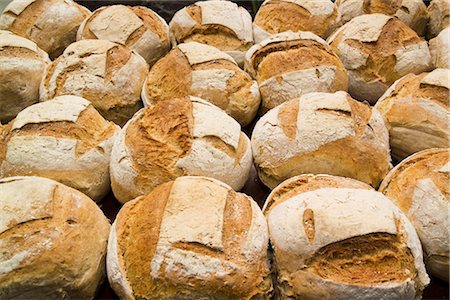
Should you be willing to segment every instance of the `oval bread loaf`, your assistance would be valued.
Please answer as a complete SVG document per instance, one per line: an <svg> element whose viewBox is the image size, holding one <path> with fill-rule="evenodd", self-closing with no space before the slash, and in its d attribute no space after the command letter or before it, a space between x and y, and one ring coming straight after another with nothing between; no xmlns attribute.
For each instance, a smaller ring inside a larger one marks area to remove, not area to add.
<svg viewBox="0 0 450 300"><path fill-rule="evenodd" d="M440 32L437 36L429 41L429 45L432 61L435 68L441 68L450 69L450 27L447 27Z"/></svg>
<svg viewBox="0 0 450 300"><path fill-rule="evenodd" d="M446 0L432 0L428 6L429 22L427 28L427 38L430 39L436 36L444 29L450 26L450 1Z"/></svg>

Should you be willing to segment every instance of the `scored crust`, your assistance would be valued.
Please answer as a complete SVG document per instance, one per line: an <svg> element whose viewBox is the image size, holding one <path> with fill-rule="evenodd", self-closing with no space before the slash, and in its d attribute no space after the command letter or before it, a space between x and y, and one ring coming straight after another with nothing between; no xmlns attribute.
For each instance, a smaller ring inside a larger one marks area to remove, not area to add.
<svg viewBox="0 0 450 300"><path fill-rule="evenodd" d="M429 45L432 61L435 68L441 68L450 69L450 38L449 40L450 32L450 27L447 27L440 32L438 36L434 38L429 41Z"/></svg>

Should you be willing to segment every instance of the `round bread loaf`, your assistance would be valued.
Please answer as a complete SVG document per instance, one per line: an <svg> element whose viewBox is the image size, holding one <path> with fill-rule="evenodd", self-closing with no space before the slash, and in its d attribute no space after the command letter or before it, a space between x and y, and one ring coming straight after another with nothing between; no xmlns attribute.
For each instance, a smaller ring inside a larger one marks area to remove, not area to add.
<svg viewBox="0 0 450 300"><path fill-rule="evenodd" d="M0 180L0 299L93 299L96 291L104 277L105 260L108 236L110 228L109 222L97 205L88 197L80 192L52 180L38 177L9 177Z"/></svg>
<svg viewBox="0 0 450 300"><path fill-rule="evenodd" d="M148 72L148 65L142 57L123 46L106 40L82 40L70 45L61 56L50 65L41 83L40 92L40 100L45 101L60 95L76 95L88 99L103 116L121 126L138 110L143 106L140 97L143 83Z"/></svg>
<svg viewBox="0 0 450 300"><path fill-rule="evenodd" d="M257 122L252 135L251 141L254 158L259 177L266 186L273 188L283 181L293 176L303 174L328 174L353 178L377 187L390 168L390 160L388 131L379 112L368 105L354 100L346 92L338 92L333 94L323 93L310 93L284 103L268 112Z"/></svg>
<svg viewBox="0 0 450 300"><path fill-rule="evenodd" d="M450 27L445 28L447 29L442 30L438 36L434 38L429 41L429 45L432 61L435 68L443 68L450 69Z"/></svg>
<svg viewBox="0 0 450 300"><path fill-rule="evenodd" d="M96 10L87 18L83 22L78 29L77 40L86 39L100 39L112 41L126 46L140 55L151 65L153 64L170 50L171 46L169 35L169 28L165 20L148 7L139 6L111 5L113 6L103 6Z"/></svg>
<svg viewBox="0 0 450 300"><path fill-rule="evenodd" d="M50 62L48 54L39 48L34 42L13 34L8 31L0 30L0 122L7 122L14 118L22 109L39 101L39 86L46 67Z"/></svg>
<svg viewBox="0 0 450 300"><path fill-rule="evenodd" d="M335 29L338 13L336 8L331 0L265 0L261 6L256 15L253 23L253 27L255 42L258 43L270 36L270 35L287 31L291 31L295 32L302 31L308 31L325 38Z"/></svg>
<svg viewBox="0 0 450 300"><path fill-rule="evenodd" d="M363 300L367 299L406 300L420 299L423 289L430 282L425 270L420 241L413 227L405 215L387 198L382 194L373 190L348 188L332 188L326 186L313 191L291 193L285 201L273 207L267 215L270 240L274 252L273 265L277 273L277 286L280 299L328 299L332 300L357 299Z"/></svg>
<svg viewBox="0 0 450 300"><path fill-rule="evenodd" d="M236 190L242 189L248 177L252 163L252 157L250 141L244 133L240 131L240 127L238 123L217 107L196 97L185 97L160 102L151 108L145 108L139 111L124 127L115 142L113 147L110 166L112 187L115 196L122 203L149 192L160 184L185 175L194 175L214 177L230 185Z"/></svg>
<svg viewBox="0 0 450 300"><path fill-rule="evenodd" d="M199 1L176 12L169 24L171 30L173 34L174 43L180 43L194 41L210 45L216 47L232 56L237 63L242 66L245 52L253 45L252 18L247 10L230 1L210 0L212 1Z"/></svg>
<svg viewBox="0 0 450 300"><path fill-rule="evenodd" d="M423 73L418 75L410 74L396 81L380 99L375 107L380 111L384 118L389 129L390 144L393 158L397 160L401 160L412 154L421 150L432 148L444 148L449 146L450 136L450 127L449 122L450 116L449 101L450 93L450 70L446 69L437 69L429 73Z"/></svg>
<svg viewBox="0 0 450 300"><path fill-rule="evenodd" d="M338 56L334 54L332 50L324 40L309 32L285 32L272 36L253 46L246 54L245 66L247 70L258 82L262 99L262 111L265 112L286 101L311 92L335 92L341 90L348 91L348 76L345 68Z"/></svg>
<svg viewBox="0 0 450 300"><path fill-rule="evenodd" d="M261 211L255 201L244 194L235 192L227 185L213 178L188 176L160 185L150 193L125 204L120 211L112 227L108 244L107 267L109 282L121 299L269 299L272 287L268 260L267 256L268 238L267 226Z"/></svg>
<svg viewBox="0 0 450 300"><path fill-rule="evenodd" d="M64 50L67 46L76 40L76 34L79 26L85 18L89 15L90 11L86 8L78 4L71 0L13 0L5 9L0 17L0 29L7 30L34 41L38 46L49 54L52 59L58 57Z"/></svg>
<svg viewBox="0 0 450 300"><path fill-rule="evenodd" d="M194 42L181 44L158 62L151 69L144 84L142 91L142 98L145 106L152 106L159 102L190 95L199 97L223 109L243 126L248 125L256 115L260 102L260 96L257 83L245 72L239 68L234 60L227 54L214 47Z"/></svg>
<svg viewBox="0 0 450 300"><path fill-rule="evenodd" d="M424 36L428 20L427 8L423 1L424 0L337 0L336 3L340 17L340 25L344 24L355 17L365 14L379 13L396 17L402 21L415 31L420 36Z"/></svg>
<svg viewBox="0 0 450 300"><path fill-rule="evenodd" d="M427 43L423 40L408 26L396 18L380 14L370 14L356 17L336 31L328 40L332 48L342 61L348 71L349 79L349 93L358 100L367 100L373 105L395 80L409 73L417 74L429 70L431 66L431 59Z"/></svg>
<svg viewBox="0 0 450 300"><path fill-rule="evenodd" d="M432 0L428 7L429 21L427 29L427 38L430 39L436 36L444 29L450 26L450 0Z"/></svg>
<svg viewBox="0 0 450 300"><path fill-rule="evenodd" d="M106 195L110 188L109 171L109 160L115 135L119 130L118 126L105 120L93 107L90 102L82 98L73 96L60 96L50 101L33 105L20 112L15 119L8 125L2 140L0 140L0 175L4 177L20 175L35 175L53 179L81 191L95 200L99 200Z"/></svg>
<svg viewBox="0 0 450 300"><path fill-rule="evenodd" d="M431 149L422 151L407 158L394 168L386 177L380 186L380 190L396 204L407 216L415 228L421 240L425 254L425 261L428 271L439 278L449 281L449 259L450 253L449 249L450 223L449 219L450 205L450 169L449 148L445 149Z"/></svg>

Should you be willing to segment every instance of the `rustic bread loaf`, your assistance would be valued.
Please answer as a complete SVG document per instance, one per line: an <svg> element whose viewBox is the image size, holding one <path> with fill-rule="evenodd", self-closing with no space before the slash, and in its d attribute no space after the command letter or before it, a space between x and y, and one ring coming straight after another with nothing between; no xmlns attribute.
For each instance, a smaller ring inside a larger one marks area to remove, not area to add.
<svg viewBox="0 0 450 300"><path fill-rule="evenodd" d="M22 109L39 101L39 86L46 67L50 62L48 55L33 42L8 31L0 30L0 122L7 122L14 118Z"/></svg>
<svg viewBox="0 0 450 300"><path fill-rule="evenodd" d="M428 7L429 21L427 29L427 38L430 39L436 36L444 29L450 26L450 0L432 0Z"/></svg>
<svg viewBox="0 0 450 300"><path fill-rule="evenodd" d="M270 37L255 45L245 55L245 68L258 82L262 99L262 111L265 112L286 101L310 92L335 92L341 90L348 91L348 76L344 66L325 41L312 33L308 32L284 32Z"/></svg>
<svg viewBox="0 0 450 300"><path fill-rule="evenodd" d="M240 127L238 123L217 107L196 97L185 97L160 102L150 108L145 108L139 111L124 127L115 142L113 147L110 166L112 187L115 196L122 203L149 192L160 184L185 175L194 175L214 177L230 185L236 190L242 189L248 177L252 163L252 157L250 141L244 133L240 131Z"/></svg>
<svg viewBox="0 0 450 300"><path fill-rule="evenodd" d="M38 46L49 54L52 59L58 57L64 50L67 46L76 40L76 34L79 26L85 18L89 15L90 11L86 8L78 4L71 0L13 0L5 9L0 16L0 29L7 30L34 41Z"/></svg>
<svg viewBox="0 0 450 300"><path fill-rule="evenodd" d="M252 18L248 11L241 7L230 1L211 0L197 2L176 12L169 24L171 31L173 35L174 43L180 43L193 41L210 45L228 53L241 67L243 64L243 58L246 51L253 45Z"/></svg>
<svg viewBox="0 0 450 300"><path fill-rule="evenodd" d="M267 225L257 203L244 194L234 192L228 185L212 178L187 176L160 185L150 193L125 204L120 211L112 227L108 244L107 267L109 282L121 299L269 299L271 288L271 279L267 255L268 241Z"/></svg>
<svg viewBox="0 0 450 300"><path fill-rule="evenodd" d="M424 249L426 266L430 273L449 282L449 248L450 224L448 212L450 211L450 169L449 148L445 149L430 149L419 152L405 159L390 172L383 181L379 190L392 200L407 216L415 228L421 240Z"/></svg>
<svg viewBox="0 0 450 300"><path fill-rule="evenodd" d="M0 299L92 299L105 274L105 260L108 235L110 228L109 222L94 202L82 193L52 180L38 177L9 177L0 180Z"/></svg>
<svg viewBox="0 0 450 300"><path fill-rule="evenodd" d="M253 27L255 42L258 43L270 36L270 35L287 31L309 31L325 39L335 28L338 15L337 9L331 0L323 0L319 1L313 0L265 0L261 6L256 15L253 23Z"/></svg>
<svg viewBox="0 0 450 300"><path fill-rule="evenodd" d="M49 101L33 105L23 110L7 127L7 131L0 143L0 176L5 177L23 175L34 175L53 179L81 191L95 200L99 200L106 195L110 188L109 171L109 160L115 134L119 131L118 126L105 120L93 107L90 102L82 98L74 96L61 96Z"/></svg>
<svg viewBox="0 0 450 300"><path fill-rule="evenodd" d="M248 125L256 115L260 102L260 96L257 83L245 72L239 68L234 60L227 54L214 47L194 42L180 44L167 55L156 63L151 69L144 84L142 91L142 98L145 106L152 106L161 101L190 95L199 97L223 109L243 126Z"/></svg>
<svg viewBox="0 0 450 300"><path fill-rule="evenodd" d="M348 188L330 188L326 186L313 191L292 193L285 201L273 207L267 215L270 240L274 252L273 265L277 274L277 289L281 299L331 299L335 300L358 299L372 299L407 300L420 299L423 289L430 282L425 270L420 241L413 227L405 215L387 198L382 194L373 190Z"/></svg>
<svg viewBox="0 0 450 300"><path fill-rule="evenodd" d="M148 72L148 65L142 57L123 46L106 40L82 40L70 45L61 56L48 67L40 88L40 100L45 101L60 95L76 95L88 99L105 118L114 122L121 126L143 105L140 98L143 83Z"/></svg>
<svg viewBox="0 0 450 300"><path fill-rule="evenodd" d="M252 136L251 141L255 164L261 181L270 188L293 176L303 174L328 174L353 178L377 187L390 168L390 160L388 131L379 112L368 105L354 100L346 92L337 92L333 94L325 93L310 93L284 103L268 112L256 123Z"/></svg>
<svg viewBox="0 0 450 300"><path fill-rule="evenodd" d="M450 70L446 69L437 69L429 73L423 73L418 75L410 74L396 81L380 99L375 107L380 111L384 118L389 129L389 136L393 159L400 160L418 151L431 148L444 148L449 146L450 136L450 127L449 123L450 113L449 105L450 89Z"/></svg>
<svg viewBox="0 0 450 300"><path fill-rule="evenodd" d="M443 30L434 38L429 41L429 45L432 61L435 68L443 68L450 69L450 27Z"/></svg>
<svg viewBox="0 0 450 300"><path fill-rule="evenodd" d="M428 20L427 8L423 0L337 0L336 3L340 18L340 24L342 25L349 21L355 17L365 14L379 13L396 17L402 21L415 31L420 36L424 36Z"/></svg>
<svg viewBox="0 0 450 300"><path fill-rule="evenodd" d="M349 78L349 93L358 100L369 100L373 105L395 80L409 73L420 73L431 69L431 59L427 43L417 36L415 32L397 18L380 14L369 14L356 17L336 31L329 39L330 46L341 59L348 72Z"/></svg>
<svg viewBox="0 0 450 300"><path fill-rule="evenodd" d="M152 10L146 7L137 6L113 5L111 6L103 6L96 10L87 18L83 22L78 29L77 40L88 39L100 39L107 40L124 45L139 54L151 65L152 65L170 50L171 46L169 35L169 28L166 22L157 14Z"/></svg>

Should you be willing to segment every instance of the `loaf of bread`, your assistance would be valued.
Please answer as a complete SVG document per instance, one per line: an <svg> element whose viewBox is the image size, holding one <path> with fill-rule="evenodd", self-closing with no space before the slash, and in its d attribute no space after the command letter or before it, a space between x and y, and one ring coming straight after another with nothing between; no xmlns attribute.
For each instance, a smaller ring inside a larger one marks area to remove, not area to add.
<svg viewBox="0 0 450 300"><path fill-rule="evenodd" d="M310 93L284 103L268 112L256 123L251 140L253 154L259 177L266 186L273 188L283 181L296 175L305 174L328 174L353 178L377 187L390 168L389 140L388 131L379 112L368 105L354 100L346 92L337 92L333 94L325 93Z"/></svg>
<svg viewBox="0 0 450 300"><path fill-rule="evenodd" d="M432 0L428 7L429 21L427 29L427 38L430 39L436 36L444 29L450 26L450 0Z"/></svg>
<svg viewBox="0 0 450 300"><path fill-rule="evenodd" d="M432 61L435 68L441 68L450 69L450 27L443 30L434 38L429 41L429 45Z"/></svg>
<svg viewBox="0 0 450 300"><path fill-rule="evenodd" d="M256 15L253 23L253 27L255 42L258 43L270 36L270 35L287 31L291 31L295 32L302 31L309 31L325 39L334 30L337 21L338 13L336 7L331 0L265 0L261 6Z"/></svg>
<svg viewBox="0 0 450 300"><path fill-rule="evenodd" d="M0 180L0 299L93 299L96 291L104 277L105 260L108 236L110 228L108 220L94 202L82 193L52 180L38 177L8 177Z"/></svg>
<svg viewBox="0 0 450 300"><path fill-rule="evenodd" d="M0 177L5 177L22 175L27 176L34 175L52 179L79 190L95 200L99 200L106 195L110 188L109 169L109 161L115 134L119 132L118 126L105 120L93 107L90 102L82 98L74 96L61 96L49 101L33 105L20 112L15 119L8 125L5 133L0 141Z"/></svg>
<svg viewBox="0 0 450 300"><path fill-rule="evenodd" d="M169 51L171 47L168 24L161 17L152 10L146 7L138 6L111 5L113 6L103 6L96 10L80 25L77 35L77 40L88 39L100 39L107 40L124 45L139 54L151 65L152 65Z"/></svg>
<svg viewBox="0 0 450 300"><path fill-rule="evenodd" d="M258 82L262 99L262 111L265 112L286 101L311 92L335 92L340 90L347 91L348 87L348 76L345 68L338 56L334 54L332 50L324 40L310 32L284 32L270 37L255 45L245 55L245 68Z"/></svg>
<svg viewBox="0 0 450 300"><path fill-rule="evenodd" d="M199 97L223 109L243 126L249 124L256 115L260 102L260 96L257 83L247 73L240 69L234 60L227 54L214 47L194 42L182 43L167 55L156 63L151 69L144 84L142 91L142 98L145 106L152 106L159 102L190 95Z"/></svg>
<svg viewBox="0 0 450 300"><path fill-rule="evenodd" d="M375 107L380 111L386 121L389 128L389 133L391 149L393 158L397 160L401 160L412 154L421 150L432 148L444 148L449 146L450 136L450 126L449 122L450 118L450 84L449 80L450 76L450 70L446 69L437 69L429 73L423 73L418 75L410 74L396 81L380 99Z"/></svg>
<svg viewBox="0 0 450 300"><path fill-rule="evenodd" d="M300 191L289 194L285 201L273 207L267 215L270 240L274 252L272 265L277 275L277 287L280 299L322 299L327 300L366 299L407 300L420 299L423 289L430 282L424 266L420 241L412 225L405 215L387 198L382 194L373 190L348 188L332 188L326 187L310 191Z"/></svg>
<svg viewBox="0 0 450 300"><path fill-rule="evenodd" d="M70 45L60 57L49 66L40 86L40 100L45 101L60 95L76 95L91 101L95 108L107 119L112 121L121 126L138 110L143 106L140 97L143 83L148 72L148 65L142 57L123 46L106 40L82 40Z"/></svg>
<svg viewBox="0 0 450 300"><path fill-rule="evenodd" d="M210 0L212 1L199 1L176 12L169 24L174 39L173 43L180 43L194 41L210 45L216 47L232 56L237 63L242 66L245 52L253 45L252 18L248 11L241 7L230 1Z"/></svg>
<svg viewBox="0 0 450 300"><path fill-rule="evenodd" d="M268 245L268 235L266 222L256 202L244 194L234 192L228 185L212 178L187 176L160 185L150 193L125 204L119 213L112 227L108 244L107 269L110 284L121 299L269 299L272 287L267 253Z"/></svg>
<svg viewBox="0 0 450 300"><path fill-rule="evenodd" d="M161 183L167 182L184 175L195 175L212 177L220 180L230 185L233 189L238 190L243 187L249 175L252 163L252 157L250 141L240 129L240 125L223 111L212 104L195 97L185 97L160 102L152 107L142 109L125 125L115 142L113 147L110 166L112 187L114 194L119 201L123 203L141 195L148 193Z"/></svg>
<svg viewBox="0 0 450 300"><path fill-rule="evenodd" d="M6 123L15 117L22 109L39 101L39 86L46 67L50 62L48 55L33 42L29 40L11 33L8 31L0 30L0 122Z"/></svg>
<svg viewBox="0 0 450 300"><path fill-rule="evenodd" d="M86 8L70 0L13 0L5 9L0 16L0 29L7 30L34 41L38 46L49 54L52 59L58 57L64 50L67 46L76 40L76 34L79 26L85 18L89 15L90 11Z"/></svg>
<svg viewBox="0 0 450 300"><path fill-rule="evenodd" d="M439 278L449 281L449 247L450 225L449 217L450 205L450 149L430 149L419 152L405 159L391 171L383 181L379 190L392 200L407 216L415 228L421 240L424 249L425 261L428 271Z"/></svg>
<svg viewBox="0 0 450 300"><path fill-rule="evenodd" d="M358 100L367 100L373 105L395 80L409 73L417 74L431 69L431 59L427 43L423 40L410 28L397 18L380 14L369 14L356 17L336 31L329 39L330 46L341 59L348 72L349 78L349 93Z"/></svg>
<svg viewBox="0 0 450 300"><path fill-rule="evenodd" d="M337 0L336 3L340 18L340 25L344 24L355 17L365 14L379 13L396 17L402 21L415 31L420 36L424 36L428 20L427 8L423 0L346 0Z"/></svg>

